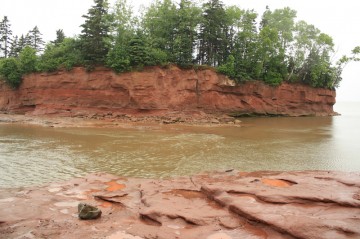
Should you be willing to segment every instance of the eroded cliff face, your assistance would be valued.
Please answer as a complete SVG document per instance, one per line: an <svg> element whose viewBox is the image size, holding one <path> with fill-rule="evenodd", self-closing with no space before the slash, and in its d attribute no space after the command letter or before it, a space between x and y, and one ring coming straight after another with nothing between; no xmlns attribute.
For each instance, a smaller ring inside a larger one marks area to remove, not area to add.
<svg viewBox="0 0 360 239"><path fill-rule="evenodd" d="M92 72L88 72L83 68L75 68L70 71L61 71L54 73L38 73L25 76L22 84L18 90L13 90L7 87L4 82L0 82L0 111L11 113L38 115L44 115L53 114L67 116L86 116L96 114L148 114L159 115L171 112L187 112L202 111L206 113L242 114L287 115L291 116L314 115L324 116L334 114L333 109L336 95L335 91L324 89L315 89L307 86L285 83L278 87L272 87L257 81L248 82L243 84L237 85L226 77L211 70L183 70L173 66L165 69L158 67L147 68L142 72L133 72L117 74L106 68L99 68Z"/></svg>

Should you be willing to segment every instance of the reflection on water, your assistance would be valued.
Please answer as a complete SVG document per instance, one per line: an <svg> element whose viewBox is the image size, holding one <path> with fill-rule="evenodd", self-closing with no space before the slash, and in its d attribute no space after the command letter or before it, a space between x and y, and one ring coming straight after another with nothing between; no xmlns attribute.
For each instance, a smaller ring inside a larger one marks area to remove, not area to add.
<svg viewBox="0 0 360 239"><path fill-rule="evenodd" d="M358 143L360 139L360 125L359 116L344 115L339 117L277 118L249 118L243 119L243 127L206 127L166 126L155 129L90 129L68 128L60 129L4 124L0 125L0 187L31 185L61 180L91 172L103 171L119 175L141 177L153 177L158 178L179 175L189 175L204 171L229 169L234 168L244 171L265 170L302 170L306 169L360 171L360 162L358 158Z"/></svg>

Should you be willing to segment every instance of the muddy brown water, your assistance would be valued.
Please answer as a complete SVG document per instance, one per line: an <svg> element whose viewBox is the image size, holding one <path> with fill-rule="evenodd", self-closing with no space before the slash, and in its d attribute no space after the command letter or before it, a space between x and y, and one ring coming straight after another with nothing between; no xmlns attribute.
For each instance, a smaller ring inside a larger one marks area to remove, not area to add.
<svg viewBox="0 0 360 239"><path fill-rule="evenodd" d="M235 169L243 171L270 170L327 170L360 171L360 103L338 104L334 107L344 115L335 117L273 118L242 118L242 127L227 126L215 127L173 125L169 126L141 127L133 129L60 128L52 128L11 124L0 124L0 187L13 187L35 185L64 180L76 176L81 176L88 173L101 171L123 176L154 178L162 178L181 175L190 175L205 171Z"/></svg>

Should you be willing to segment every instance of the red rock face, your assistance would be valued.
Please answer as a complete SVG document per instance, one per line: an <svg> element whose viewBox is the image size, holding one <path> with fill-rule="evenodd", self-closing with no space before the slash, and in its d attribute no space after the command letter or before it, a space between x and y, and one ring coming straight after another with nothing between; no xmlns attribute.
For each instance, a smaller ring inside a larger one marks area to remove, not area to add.
<svg viewBox="0 0 360 239"><path fill-rule="evenodd" d="M211 70L182 70L174 66L165 69L158 67L147 68L142 72L132 72L121 74L117 74L108 69L99 68L92 72L88 72L83 68L75 68L71 71L61 71L54 73L43 73L31 74L24 77L21 87L17 90L11 90L4 83L0 82L0 110L4 112L39 115L53 114L68 116L85 116L100 113L108 113L157 114L161 115L167 112L186 111L202 111L209 113L261 114L298 116L305 115L334 115L333 106L335 102L335 91L324 89L316 89L302 85L285 83L278 87L272 87L257 81L253 81L237 85L226 77Z"/></svg>

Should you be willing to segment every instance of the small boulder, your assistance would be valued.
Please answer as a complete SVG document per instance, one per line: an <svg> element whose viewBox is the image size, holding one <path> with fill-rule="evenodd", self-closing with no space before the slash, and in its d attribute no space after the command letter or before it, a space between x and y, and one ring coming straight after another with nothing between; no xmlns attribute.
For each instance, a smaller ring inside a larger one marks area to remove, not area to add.
<svg viewBox="0 0 360 239"><path fill-rule="evenodd" d="M83 203L79 203L78 206L78 215L80 219L87 220L96 219L100 217L102 213L102 211L96 207Z"/></svg>

